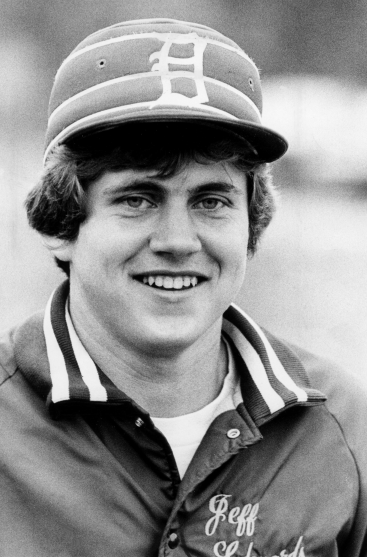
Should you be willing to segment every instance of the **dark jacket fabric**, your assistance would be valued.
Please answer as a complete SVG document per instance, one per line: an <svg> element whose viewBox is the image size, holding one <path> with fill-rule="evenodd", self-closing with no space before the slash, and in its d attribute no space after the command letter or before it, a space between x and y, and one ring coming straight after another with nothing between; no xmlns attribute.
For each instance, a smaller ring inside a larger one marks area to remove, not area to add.
<svg viewBox="0 0 367 557"><path fill-rule="evenodd" d="M223 331L230 343L241 380L242 398L236 409L222 414L211 424L184 477L180 480L173 454L165 438L154 426L148 414L114 386L99 368L97 377L106 394L105 399L93 400L74 355L64 318L67 288L64 284L54 295L49 314L55 336L63 356L69 383L66 396L58 396L56 381L51 375L42 315L37 315L1 337L0 348L0 557L277 557L367 557L367 448L365 426L367 415L367 393L360 378L345 374L333 365L264 333L235 305L224 314Z"/></svg>

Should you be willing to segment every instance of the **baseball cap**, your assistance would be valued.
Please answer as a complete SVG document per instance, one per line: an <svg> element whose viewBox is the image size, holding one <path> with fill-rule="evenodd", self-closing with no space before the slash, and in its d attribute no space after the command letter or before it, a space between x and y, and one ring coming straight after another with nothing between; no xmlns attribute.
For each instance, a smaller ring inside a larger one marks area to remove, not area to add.
<svg viewBox="0 0 367 557"><path fill-rule="evenodd" d="M170 19L146 19L122 22L97 31L82 41L62 63L56 75L49 102L49 116L46 136L45 159L56 145L64 144L133 122L181 122L213 126L233 133L250 143L260 162L271 162L281 157L287 150L287 142L279 133L262 125L262 93L259 71L252 59L233 41L217 31L207 26Z"/></svg>

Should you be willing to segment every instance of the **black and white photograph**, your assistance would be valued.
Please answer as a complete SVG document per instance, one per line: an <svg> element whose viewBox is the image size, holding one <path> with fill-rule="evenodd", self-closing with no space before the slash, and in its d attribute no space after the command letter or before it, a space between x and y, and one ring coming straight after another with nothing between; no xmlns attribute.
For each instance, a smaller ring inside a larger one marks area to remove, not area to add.
<svg viewBox="0 0 367 557"><path fill-rule="evenodd" d="M0 97L0 479L0 557L367 557L367 13L366 1L234 0L134 0L37 1L4 0L0 25L1 78Z"/></svg>

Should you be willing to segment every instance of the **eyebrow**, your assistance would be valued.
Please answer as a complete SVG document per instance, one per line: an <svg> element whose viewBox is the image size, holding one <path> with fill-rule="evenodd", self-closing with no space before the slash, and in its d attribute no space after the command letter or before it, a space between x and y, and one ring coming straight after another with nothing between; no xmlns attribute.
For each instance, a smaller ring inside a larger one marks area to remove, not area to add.
<svg viewBox="0 0 367 557"><path fill-rule="evenodd" d="M225 182L208 182L210 183L199 184L199 185L189 189L189 193L198 193L208 191L222 193L220 192L239 194L243 193L241 189L237 187L232 184Z"/></svg>
<svg viewBox="0 0 367 557"><path fill-rule="evenodd" d="M165 185L150 178L138 179L125 185L119 184L110 187L103 192L103 197L115 197L116 195L134 193L143 190L147 192L163 194L170 190ZM245 193L242 189L237 187L230 183L219 181L213 181L200 184L188 189L189 196L190 195L203 193L207 191L221 193L230 193L238 195L241 195Z"/></svg>

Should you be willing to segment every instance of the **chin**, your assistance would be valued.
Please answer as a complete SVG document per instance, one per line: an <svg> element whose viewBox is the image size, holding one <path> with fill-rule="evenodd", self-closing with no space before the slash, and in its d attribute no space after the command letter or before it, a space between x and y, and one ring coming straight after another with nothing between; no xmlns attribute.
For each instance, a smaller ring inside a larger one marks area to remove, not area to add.
<svg viewBox="0 0 367 557"><path fill-rule="evenodd" d="M143 344L149 345L150 349L153 353L158 353L159 351L163 351L167 354L170 352L175 352L186 349L197 341L200 336L196 333L192 332L191 334L188 333L184 335L181 333L175 334L171 331L164 335L163 331L160 335L153 335Z"/></svg>
<svg viewBox="0 0 367 557"><path fill-rule="evenodd" d="M146 331L146 334L141 334L139 338L139 347L145 347L145 351L149 350L151 354L158 355L162 355L162 351L166 355L175 353L186 349L192 345L202 336L203 332L197 326L191 327L187 326L181 321L180 325L174 324L168 324L165 326L160 325L154 328L154 330Z"/></svg>

